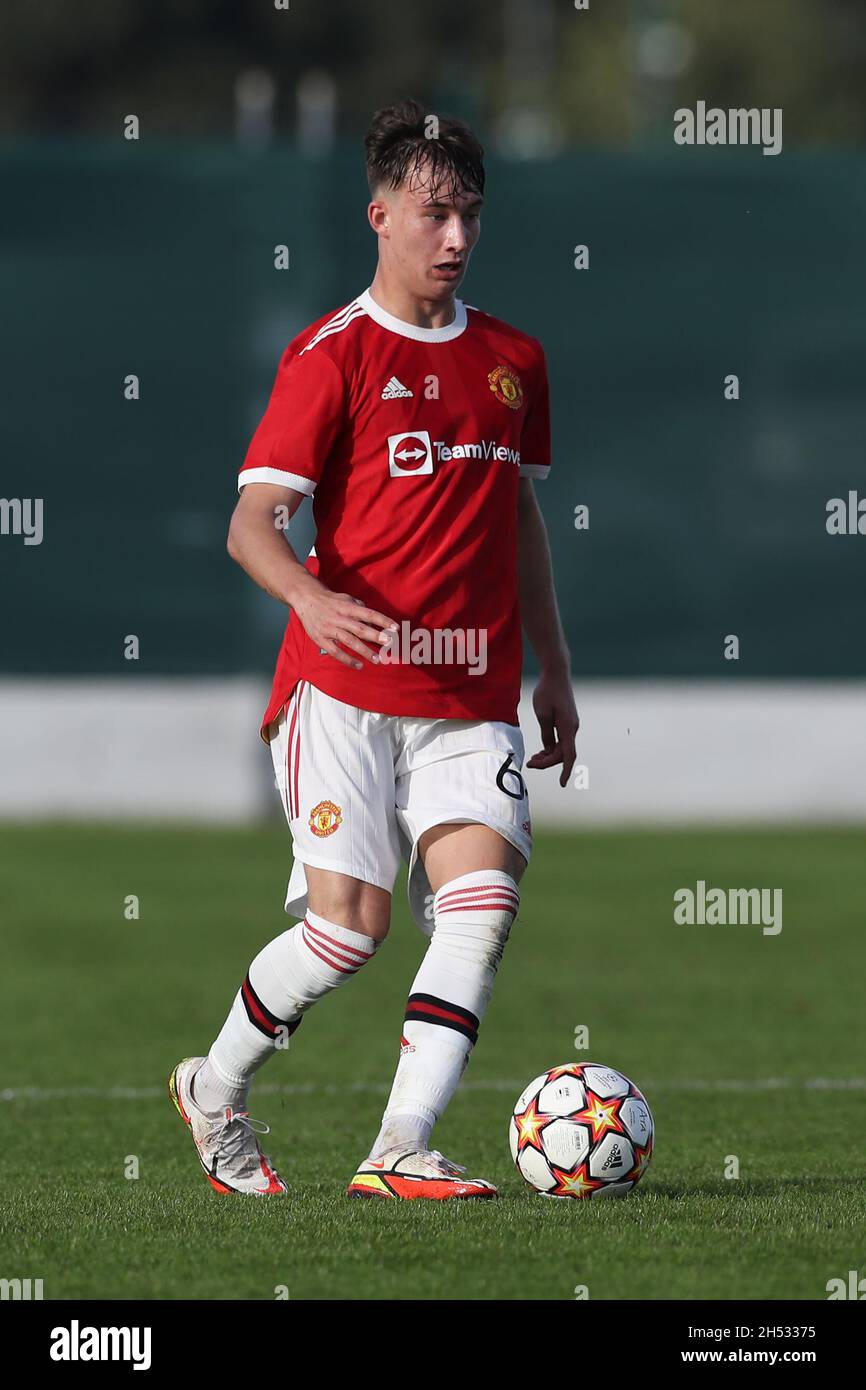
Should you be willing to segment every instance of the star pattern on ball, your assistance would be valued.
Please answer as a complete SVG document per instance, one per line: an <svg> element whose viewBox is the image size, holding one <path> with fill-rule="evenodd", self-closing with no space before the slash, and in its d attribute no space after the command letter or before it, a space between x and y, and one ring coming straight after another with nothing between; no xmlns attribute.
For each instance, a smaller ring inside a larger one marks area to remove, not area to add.
<svg viewBox="0 0 866 1390"><path fill-rule="evenodd" d="M594 1144L600 1136L608 1130L625 1133L624 1127L617 1114L622 1100L615 1098L607 1102L588 1090L588 1099L586 1107L581 1111L576 1112L571 1118L577 1122L588 1122L592 1127L592 1138Z"/></svg>
<svg viewBox="0 0 866 1390"><path fill-rule="evenodd" d="M529 1104L522 1113L514 1116L514 1120L517 1127L518 1136L517 1143L519 1153L528 1147L532 1147L543 1153L542 1145L539 1137L544 1127L549 1124L554 1117L550 1115L538 1112L537 1096Z"/></svg>
<svg viewBox="0 0 866 1390"><path fill-rule="evenodd" d="M649 1165L652 1153L652 1140L645 1147L635 1146L635 1150L636 1158L634 1166L628 1176L635 1182L640 1180Z"/></svg>
<svg viewBox="0 0 866 1390"><path fill-rule="evenodd" d="M557 1180L557 1186L550 1191L556 1195L567 1196L577 1198L586 1198L594 1191L605 1186L604 1182L590 1178L586 1163L581 1163L573 1173L566 1172L551 1165L551 1171Z"/></svg>
<svg viewBox="0 0 866 1390"><path fill-rule="evenodd" d="M553 1068L547 1073L545 1085L564 1076L573 1079L580 1080L582 1076L582 1070L579 1064L564 1064Z"/></svg>

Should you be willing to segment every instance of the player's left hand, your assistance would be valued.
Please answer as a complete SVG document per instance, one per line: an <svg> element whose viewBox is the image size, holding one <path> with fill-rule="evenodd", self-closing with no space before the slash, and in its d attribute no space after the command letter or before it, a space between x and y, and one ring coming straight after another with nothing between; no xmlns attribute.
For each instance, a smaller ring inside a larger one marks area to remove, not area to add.
<svg viewBox="0 0 866 1390"><path fill-rule="evenodd" d="M562 788L567 785L576 757L576 737L579 726L579 718L573 695L570 673L566 670L558 673L542 673L533 692L533 708L538 719L544 747L527 761L526 768L542 769L561 764L563 768L559 781Z"/></svg>

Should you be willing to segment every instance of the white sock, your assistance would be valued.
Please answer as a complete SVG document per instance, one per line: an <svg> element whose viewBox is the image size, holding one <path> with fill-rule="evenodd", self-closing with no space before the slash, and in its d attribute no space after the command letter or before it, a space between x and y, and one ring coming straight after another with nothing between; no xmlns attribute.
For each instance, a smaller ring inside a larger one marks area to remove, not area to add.
<svg viewBox="0 0 866 1390"><path fill-rule="evenodd" d="M269 943L254 960L224 1024L194 1080L193 1093L197 1103L205 1110L220 1110L224 1105L242 1106L255 1072L278 1050L285 1050L305 1011L326 994L346 982L376 951L380 943L365 935L350 930L308 911L304 920Z"/></svg>
<svg viewBox="0 0 866 1390"><path fill-rule="evenodd" d="M401 1042L401 1055L382 1125L370 1154L371 1158L404 1143L426 1148L434 1125L447 1106L465 1069L492 991L493 980L520 902L516 881L509 875L499 870L481 870L465 874L442 886L434 898L434 932L409 996Z"/></svg>

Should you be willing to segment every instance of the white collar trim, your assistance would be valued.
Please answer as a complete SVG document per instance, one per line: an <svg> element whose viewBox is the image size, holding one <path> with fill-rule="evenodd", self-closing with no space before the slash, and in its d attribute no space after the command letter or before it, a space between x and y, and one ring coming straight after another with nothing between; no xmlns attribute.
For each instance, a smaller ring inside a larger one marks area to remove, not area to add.
<svg viewBox="0 0 866 1390"><path fill-rule="evenodd" d="M370 317L382 327L399 335L421 342L444 342L449 341L461 335L467 326L466 305L460 300L455 300L455 317L450 324L437 328L425 328L408 323L390 314L374 300L368 287L358 298L356 302L361 305Z"/></svg>

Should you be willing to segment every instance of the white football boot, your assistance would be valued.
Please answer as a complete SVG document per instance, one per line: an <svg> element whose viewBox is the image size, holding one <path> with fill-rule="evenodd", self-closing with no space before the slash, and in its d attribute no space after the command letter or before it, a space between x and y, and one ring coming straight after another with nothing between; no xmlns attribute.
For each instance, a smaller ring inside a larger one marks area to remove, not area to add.
<svg viewBox="0 0 866 1390"><path fill-rule="evenodd" d="M467 1169L446 1159L439 1151L430 1151L410 1145L404 1145L389 1150L375 1159L366 1159L348 1186L347 1193L352 1198L417 1199L446 1200L452 1199L495 1198L498 1194L496 1189L488 1180L461 1178Z"/></svg>
<svg viewBox="0 0 866 1390"><path fill-rule="evenodd" d="M168 1081L169 1094L181 1117L189 1128L202 1166L213 1188L221 1194L249 1194L259 1196L288 1193L287 1184L278 1174L260 1148L255 1133L268 1134L269 1126L251 1118L247 1111L235 1112L230 1106L218 1113L206 1112L199 1108L193 1097L192 1084L195 1073L205 1061L204 1057L185 1058L174 1069Z"/></svg>

